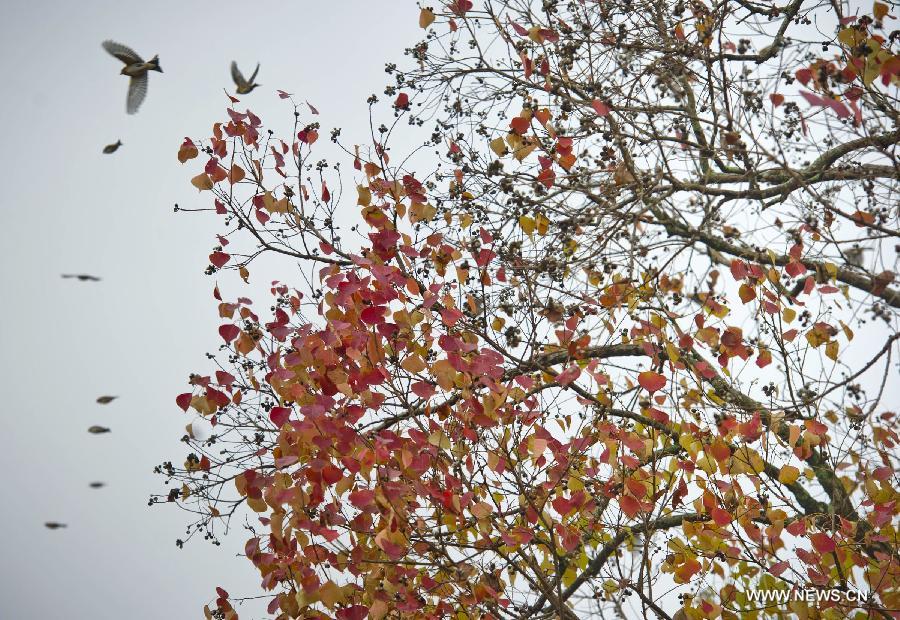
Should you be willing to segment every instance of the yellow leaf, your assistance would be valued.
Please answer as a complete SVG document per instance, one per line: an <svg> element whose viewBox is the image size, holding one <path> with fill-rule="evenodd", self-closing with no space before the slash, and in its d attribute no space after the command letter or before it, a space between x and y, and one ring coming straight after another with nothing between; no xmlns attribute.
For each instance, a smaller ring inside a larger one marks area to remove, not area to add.
<svg viewBox="0 0 900 620"><path fill-rule="evenodd" d="M888 5L884 3L875 1L873 4L873 15L877 21L881 21L888 13L889 9Z"/></svg>
<svg viewBox="0 0 900 620"><path fill-rule="evenodd" d="M831 341L826 344L825 351L826 356L830 358L831 360L836 361L839 353L839 345L837 341Z"/></svg>
<svg viewBox="0 0 900 620"><path fill-rule="evenodd" d="M449 438L441 431L439 430L430 434L428 438L428 442L433 445L443 449L450 449L451 445Z"/></svg>
<svg viewBox="0 0 900 620"><path fill-rule="evenodd" d="M490 148L498 157L502 157L503 155L507 153L506 144L502 137L498 137L490 142Z"/></svg>
<svg viewBox="0 0 900 620"><path fill-rule="evenodd" d="M331 609L338 603L343 603L345 596L343 591L338 585L331 581L329 581L318 587L317 594L319 598L327 607Z"/></svg>
<svg viewBox="0 0 900 620"><path fill-rule="evenodd" d="M416 203L411 205L409 212L409 218L410 222L414 223L422 221L427 222L432 220L436 214L436 208L429 204Z"/></svg>
<svg viewBox="0 0 900 620"><path fill-rule="evenodd" d="M213 182L207 174L201 173L191 179L190 183L200 191L207 190L211 190L214 186Z"/></svg>
<svg viewBox="0 0 900 620"><path fill-rule="evenodd" d="M435 20L435 15L431 10L427 8L423 8L420 12L419 21L419 26L424 29L428 28Z"/></svg>
<svg viewBox="0 0 900 620"><path fill-rule="evenodd" d="M470 227L473 221L473 216L469 213L464 213L459 216L459 221L461 229L466 229Z"/></svg>
<svg viewBox="0 0 900 620"><path fill-rule="evenodd" d="M800 472L798 468L789 465L785 465L780 470L778 478L780 482L787 485L792 484L799 478Z"/></svg>
<svg viewBox="0 0 900 620"><path fill-rule="evenodd" d="M244 282L249 284L249 272L246 266L241 265L239 268L239 273Z"/></svg>
<svg viewBox="0 0 900 620"><path fill-rule="evenodd" d="M520 162L524 160L529 154L535 150L537 146L536 142L531 141L523 143L523 146L515 150L514 157Z"/></svg>
<svg viewBox="0 0 900 620"><path fill-rule="evenodd" d="M369 205L371 201L371 193L370 188L359 185L357 188L358 196L358 200L357 204L364 207Z"/></svg>
<svg viewBox="0 0 900 620"><path fill-rule="evenodd" d="M848 341L852 340L854 336L854 332L842 321L839 321L843 331Z"/></svg>
<svg viewBox="0 0 900 620"><path fill-rule="evenodd" d="M785 323L789 324L795 319L796 315L796 311L790 308L784 308L782 312L782 316Z"/></svg>
<svg viewBox="0 0 900 620"><path fill-rule="evenodd" d="M549 227L550 222L548 218L542 214L538 213L535 219L536 229L539 235L543 236L547 234Z"/></svg>
<svg viewBox="0 0 900 620"><path fill-rule="evenodd" d="M523 215L519 217L519 225L525 233L531 236L535 229L535 220L529 216Z"/></svg>

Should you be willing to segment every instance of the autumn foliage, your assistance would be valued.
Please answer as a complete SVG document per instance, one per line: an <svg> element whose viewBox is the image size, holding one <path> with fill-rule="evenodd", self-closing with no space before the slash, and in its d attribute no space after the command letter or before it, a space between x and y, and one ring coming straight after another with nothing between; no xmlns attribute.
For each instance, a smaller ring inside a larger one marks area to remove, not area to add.
<svg viewBox="0 0 900 620"><path fill-rule="evenodd" d="M316 110L296 103L296 128L282 141L236 103L207 140L186 139L177 154L222 226L207 272L251 278L251 262L263 253L283 259L283 272L261 308L242 295L236 277L215 288L222 351L175 402L213 425L211 437L189 437L185 463L160 466L172 491L156 499L179 503L199 515L194 527L213 539L229 524L244 523L249 535L243 552L259 571L270 614L282 618L576 618L615 614L633 618L896 617L900 608L897 381L899 295L894 272L898 240L898 98L900 37L884 3L842 14L842 3L587 1L457 1L421 9L418 22L427 34L402 65L389 64L384 106L370 98L372 119L391 116L366 146L344 146L340 132L330 134L352 172L322 163ZM821 602L759 603L754 593L809 588L866 594ZM236 618L239 597L220 589L206 617ZM388 146L395 133L428 140L408 161Z"/></svg>

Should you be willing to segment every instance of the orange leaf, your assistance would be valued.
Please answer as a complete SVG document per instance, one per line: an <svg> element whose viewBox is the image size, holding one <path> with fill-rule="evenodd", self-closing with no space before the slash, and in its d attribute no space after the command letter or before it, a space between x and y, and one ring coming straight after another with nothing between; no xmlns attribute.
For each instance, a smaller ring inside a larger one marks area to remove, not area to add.
<svg viewBox="0 0 900 620"><path fill-rule="evenodd" d="M663 375L652 371L644 371L639 374L638 381L640 385L651 393L659 390L666 386L667 380Z"/></svg>
<svg viewBox="0 0 900 620"><path fill-rule="evenodd" d="M424 29L428 28L435 20L435 15L430 9L424 8L420 11L419 22L419 26Z"/></svg>
<svg viewBox="0 0 900 620"><path fill-rule="evenodd" d="M214 186L213 182L207 174L201 173L191 179L191 184L195 187L200 191L207 190L211 190Z"/></svg>
<svg viewBox="0 0 900 620"><path fill-rule="evenodd" d="M233 164L229 173L228 178L230 183L233 184L240 182L247 175L244 171L239 165Z"/></svg>

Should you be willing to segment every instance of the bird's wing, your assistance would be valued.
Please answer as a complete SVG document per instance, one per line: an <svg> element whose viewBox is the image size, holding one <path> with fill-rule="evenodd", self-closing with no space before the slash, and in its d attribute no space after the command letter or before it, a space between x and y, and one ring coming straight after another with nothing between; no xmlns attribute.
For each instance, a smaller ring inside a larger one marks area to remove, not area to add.
<svg viewBox="0 0 900 620"><path fill-rule="evenodd" d="M253 73L249 79L249 83L252 84L254 83L260 67L260 64L258 63Z"/></svg>
<svg viewBox="0 0 900 620"><path fill-rule="evenodd" d="M146 96L148 86L148 77L146 71L142 74L131 78L129 84L126 109L128 114L135 114Z"/></svg>
<svg viewBox="0 0 900 620"><path fill-rule="evenodd" d="M103 48L109 53L127 65L144 62L140 56L130 48L126 46L110 40L107 40L102 43Z"/></svg>
<svg viewBox="0 0 900 620"><path fill-rule="evenodd" d="M237 86L242 87L247 85L247 82L238 67L236 61L232 61L231 66L231 75L233 80Z"/></svg>

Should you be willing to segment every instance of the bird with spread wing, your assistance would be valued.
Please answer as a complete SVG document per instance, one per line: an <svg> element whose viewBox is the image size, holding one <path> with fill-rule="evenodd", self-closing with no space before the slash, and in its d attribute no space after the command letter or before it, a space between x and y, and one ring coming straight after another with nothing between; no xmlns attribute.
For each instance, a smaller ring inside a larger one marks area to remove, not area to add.
<svg viewBox="0 0 900 620"><path fill-rule="evenodd" d="M231 66L231 72L232 78L236 85L236 94L248 94L261 85L254 82L258 72L260 67L259 62L249 80L244 78L235 61L232 61Z"/></svg>
<svg viewBox="0 0 900 620"><path fill-rule="evenodd" d="M108 39L102 43L103 48L113 56L125 64L120 73L129 77L130 79L126 103L126 109L129 114L135 114L146 96L148 86L148 71L156 71L163 73L159 63L159 56L155 55L151 60L145 61L131 48Z"/></svg>

